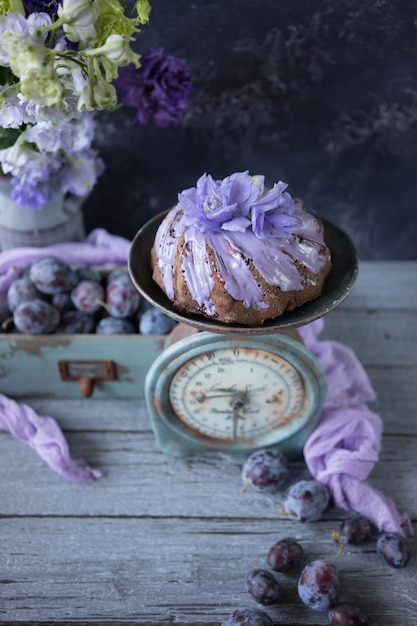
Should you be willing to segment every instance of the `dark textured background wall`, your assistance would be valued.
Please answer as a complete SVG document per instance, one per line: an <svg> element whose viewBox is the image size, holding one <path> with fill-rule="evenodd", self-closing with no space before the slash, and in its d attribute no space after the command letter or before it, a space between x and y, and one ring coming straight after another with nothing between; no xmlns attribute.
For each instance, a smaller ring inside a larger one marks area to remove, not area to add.
<svg viewBox="0 0 417 626"><path fill-rule="evenodd" d="M291 195L303 198L307 207L335 222L351 235L362 258L417 258L417 6L416 2L379 0L194 0L154 0L150 25L144 28L138 40L137 52L156 47L186 60L193 75L193 103L178 126L166 129L131 126L132 110L125 109L98 118L96 145L106 163L106 170L86 205L87 230L99 226L131 239L147 218L175 204L178 191L193 185L204 171L220 178L241 169L265 174L268 185L280 179L288 183Z"/></svg>

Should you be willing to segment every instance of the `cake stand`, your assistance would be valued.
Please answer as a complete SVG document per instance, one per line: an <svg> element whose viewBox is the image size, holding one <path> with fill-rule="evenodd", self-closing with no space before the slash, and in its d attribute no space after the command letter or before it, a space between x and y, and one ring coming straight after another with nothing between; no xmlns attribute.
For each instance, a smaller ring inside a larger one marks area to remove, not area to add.
<svg viewBox="0 0 417 626"><path fill-rule="evenodd" d="M326 395L326 376L319 361L302 343L296 328L314 321L333 310L343 302L352 290L358 273L358 257L352 242L346 233L322 217L325 241L331 252L332 266L320 297L290 312L256 327L228 324L193 314L186 315L179 313L152 278L150 255L157 229L167 212L154 217L141 228L132 241L128 263L131 278L138 292L152 305L181 324L172 333L181 337L160 354L149 369L145 382L145 397L157 445L166 455L185 456L210 451L248 453L261 448L271 447L279 449L291 460L301 456L304 444L319 419Z"/></svg>

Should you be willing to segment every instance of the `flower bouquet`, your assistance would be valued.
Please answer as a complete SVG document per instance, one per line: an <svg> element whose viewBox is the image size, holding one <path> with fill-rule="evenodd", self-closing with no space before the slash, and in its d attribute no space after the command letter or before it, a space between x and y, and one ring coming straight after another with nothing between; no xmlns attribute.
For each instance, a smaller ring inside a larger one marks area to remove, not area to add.
<svg viewBox="0 0 417 626"><path fill-rule="evenodd" d="M184 62L159 50L148 51L142 58L132 47L141 27L148 22L151 8L148 0L123 3L116 0L3 0L0 4L0 189L3 199L0 203L0 222L6 210L16 216L16 206L31 209L30 224L39 219L39 213L45 223L48 208L59 221L58 214L65 215L86 198L104 169L104 163L92 146L94 135L94 113L98 111L113 111L124 102L137 110L133 123L144 124L150 121L163 127L179 120L188 104L191 90L190 75ZM60 239L69 240L82 238L70 229ZM56 241L48 239L35 245L47 245ZM0 247L6 247L0 238ZM72 205L64 206L68 199Z"/></svg>

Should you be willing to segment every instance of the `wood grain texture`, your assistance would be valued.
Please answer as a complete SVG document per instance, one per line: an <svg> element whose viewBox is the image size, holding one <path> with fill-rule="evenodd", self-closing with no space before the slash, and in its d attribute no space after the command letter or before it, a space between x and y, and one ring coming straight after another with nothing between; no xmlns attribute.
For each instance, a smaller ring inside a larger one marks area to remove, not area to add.
<svg viewBox="0 0 417 626"><path fill-rule="evenodd" d="M270 546L282 535L294 534L293 524L287 521L280 525L274 519L255 520L249 517L229 519L161 518L69 518L3 520L2 540L13 546L7 565L14 573L2 587L8 594L2 598L2 620L77 622L88 618L91 622L174 623L180 624L217 623L237 606L250 605L244 586L244 574L254 567L265 567L265 556ZM411 566L398 571L381 565L379 556L367 546L348 549L338 562L347 599L354 599L365 606L378 606L372 613L376 624L396 624L400 604L401 624L412 625L415 613L412 590L415 583L415 571ZM300 604L295 590L296 574L279 576L283 589L283 602L267 611L281 624L327 624L325 613L315 613ZM297 533L309 558L335 557L337 549L331 537L335 522L331 520L298 528ZM21 539L18 547L13 542L17 534Z"/></svg>
<svg viewBox="0 0 417 626"><path fill-rule="evenodd" d="M73 457L83 457L105 474L101 479L87 486L69 482L52 472L36 453L4 432L0 432L0 623L73 625L88 624L169 624L214 626L237 606L256 606L244 590L244 574L253 567L264 567L267 549L282 536L296 536L304 546L305 560L335 557L337 549L331 534L347 513L331 506L319 523L299 524L281 513L281 499L253 492L240 493L242 456L214 454L186 459L171 459L157 450L143 399L55 399L38 397L25 399L38 413L55 417L65 432ZM323 338L344 342L357 352L368 372L378 397L371 407L380 414L385 424L380 457L368 481L396 501L398 508L409 513L416 528L417 372L416 328L417 310L417 263L366 262L353 294L340 308L327 316ZM417 541L412 537L412 561L401 571L387 566L376 553L374 540L361 546L348 546L338 561L343 583L342 599L361 603L367 610L374 626L416 626ZM291 626L325 626L328 622L326 613L314 612L303 606L296 596L297 573L277 575L283 587L282 603L266 609L276 623ZM307 475L303 462L293 464L293 477Z"/></svg>

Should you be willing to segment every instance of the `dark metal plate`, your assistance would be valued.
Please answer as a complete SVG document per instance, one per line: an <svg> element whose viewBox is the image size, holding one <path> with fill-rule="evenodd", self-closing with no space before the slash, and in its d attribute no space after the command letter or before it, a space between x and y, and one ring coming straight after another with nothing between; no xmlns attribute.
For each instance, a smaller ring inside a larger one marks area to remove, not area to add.
<svg viewBox="0 0 417 626"><path fill-rule="evenodd" d="M353 288L358 272L358 258L356 250L348 235L328 220L321 218L324 226L324 239L331 252L332 260L332 268L325 282L323 293L319 298L277 318L267 321L261 326L247 326L228 324L193 314L184 315L175 310L172 304L152 278L152 271L150 265L150 253L158 227L168 211L156 216L146 223L138 232L134 238L131 245L128 262L130 274L133 282L139 292L146 300L169 316L180 322L208 331L224 333L261 334L270 334L301 326L321 317L334 309L345 300Z"/></svg>

